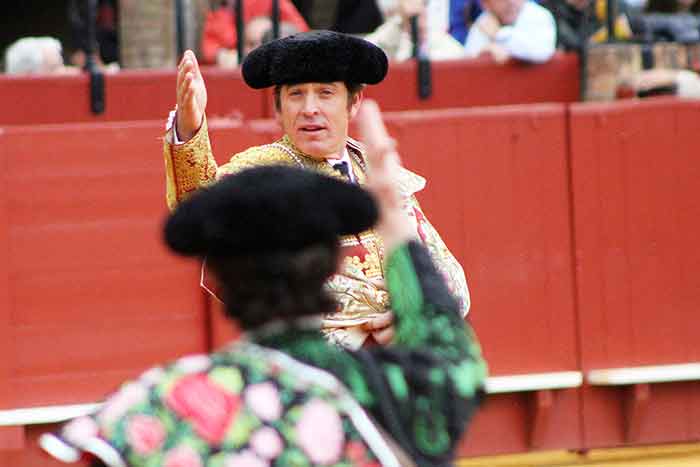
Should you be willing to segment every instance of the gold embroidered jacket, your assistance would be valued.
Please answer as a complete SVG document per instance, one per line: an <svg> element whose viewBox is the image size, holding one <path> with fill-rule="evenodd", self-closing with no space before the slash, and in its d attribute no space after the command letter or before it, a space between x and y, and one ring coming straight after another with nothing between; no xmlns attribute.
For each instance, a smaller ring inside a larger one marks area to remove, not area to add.
<svg viewBox="0 0 700 467"><path fill-rule="evenodd" d="M328 281L327 286L339 303L338 311L325 317L323 333L333 342L352 348L359 348L368 335L358 327L374 315L385 312L389 301L388 293L384 281L384 253L381 239L371 230L355 236L345 236L340 239L344 262L341 270ZM297 149L286 135L274 143L253 147L233 156L228 163L218 166L212 154L206 120L202 127L192 139L182 144L173 144L172 128L166 134L164 148L166 175L166 196L168 205L171 209L199 188L215 181L223 176L261 165L284 164L307 168L337 178L343 177L327 163L307 156ZM414 194L425 187L425 179L403 168L399 178L399 184L406 201L405 207L410 217L414 221L419 238L425 244L438 268L445 277L451 291L459 301L462 313L466 315L470 305L469 293L463 270L423 213ZM348 137L347 146L357 183L365 184L365 170L362 146ZM207 272L203 269L203 286Z"/></svg>

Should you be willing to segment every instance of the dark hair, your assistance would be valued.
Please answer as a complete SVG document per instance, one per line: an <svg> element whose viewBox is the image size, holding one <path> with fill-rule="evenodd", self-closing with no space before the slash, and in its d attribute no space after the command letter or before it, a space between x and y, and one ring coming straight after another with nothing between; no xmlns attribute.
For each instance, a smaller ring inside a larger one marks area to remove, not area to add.
<svg viewBox="0 0 700 467"><path fill-rule="evenodd" d="M358 93L364 89L365 85L361 83L356 83L344 82L345 86L348 92L348 107L350 107L353 99ZM279 112L281 109L281 87L284 85L276 85L274 88L274 101L275 109Z"/></svg>
<svg viewBox="0 0 700 467"><path fill-rule="evenodd" d="M325 281L336 271L339 251L337 243L330 244L317 244L295 252L274 252L236 257L211 257L207 259L207 264L215 274L222 288L222 298L226 305L226 312L229 317L238 321L244 329L254 328L275 319L288 320L307 315L329 313L335 310L335 302L324 288Z"/></svg>
<svg viewBox="0 0 700 467"><path fill-rule="evenodd" d="M650 13L665 13L670 14L679 12L679 6L677 0L649 0L645 8L645 12ZM690 12L695 14L700 13L700 1L694 1L690 8Z"/></svg>

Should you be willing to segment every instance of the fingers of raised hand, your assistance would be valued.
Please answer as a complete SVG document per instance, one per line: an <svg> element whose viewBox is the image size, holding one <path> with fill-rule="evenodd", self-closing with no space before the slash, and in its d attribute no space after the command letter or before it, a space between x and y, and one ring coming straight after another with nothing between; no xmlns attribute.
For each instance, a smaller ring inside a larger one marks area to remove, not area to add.
<svg viewBox="0 0 700 467"><path fill-rule="evenodd" d="M374 317L363 325L364 329L367 331L378 331L388 327L392 325L394 321L394 316L392 312L387 312L378 315Z"/></svg>
<svg viewBox="0 0 700 467"><path fill-rule="evenodd" d="M372 100L366 99L363 103L359 113L358 126L364 142L367 147L368 163L372 166L380 167L387 163L394 163L401 164L395 151L396 144L394 140L390 138L382 119L380 110L376 102Z"/></svg>
<svg viewBox="0 0 700 467"><path fill-rule="evenodd" d="M179 105L183 105L185 102L186 96L192 92L194 87L193 84L193 76L192 72L188 72L183 76L182 80L178 82L177 96L177 100Z"/></svg>
<svg viewBox="0 0 700 467"><path fill-rule="evenodd" d="M385 345L391 343L394 337L395 333L395 329L393 325L385 328L379 331L372 333L373 338L381 345Z"/></svg>

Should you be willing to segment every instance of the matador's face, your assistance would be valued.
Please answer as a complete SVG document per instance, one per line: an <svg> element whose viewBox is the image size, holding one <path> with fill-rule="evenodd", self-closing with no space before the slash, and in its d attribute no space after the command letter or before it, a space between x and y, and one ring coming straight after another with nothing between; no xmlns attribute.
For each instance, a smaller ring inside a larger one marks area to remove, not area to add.
<svg viewBox="0 0 700 467"><path fill-rule="evenodd" d="M348 135L349 120L357 113L361 99L361 93L356 94L350 102L348 90L344 83L339 81L328 83L304 83L289 85L283 85L280 90L280 107L277 112L277 117L284 131L299 150L316 159L340 158Z"/></svg>

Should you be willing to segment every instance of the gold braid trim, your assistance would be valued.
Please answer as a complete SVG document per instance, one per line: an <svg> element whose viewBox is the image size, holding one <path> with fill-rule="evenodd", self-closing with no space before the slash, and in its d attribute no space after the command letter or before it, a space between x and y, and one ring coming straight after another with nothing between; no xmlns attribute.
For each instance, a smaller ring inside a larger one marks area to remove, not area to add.
<svg viewBox="0 0 700 467"><path fill-rule="evenodd" d="M214 181L217 169L217 164L212 154L208 131L207 121L205 117L199 131L188 142L181 144L173 144L173 129L167 131L164 143L164 154L166 173L166 198L169 208L173 209L181 202L189 197L194 191Z"/></svg>

